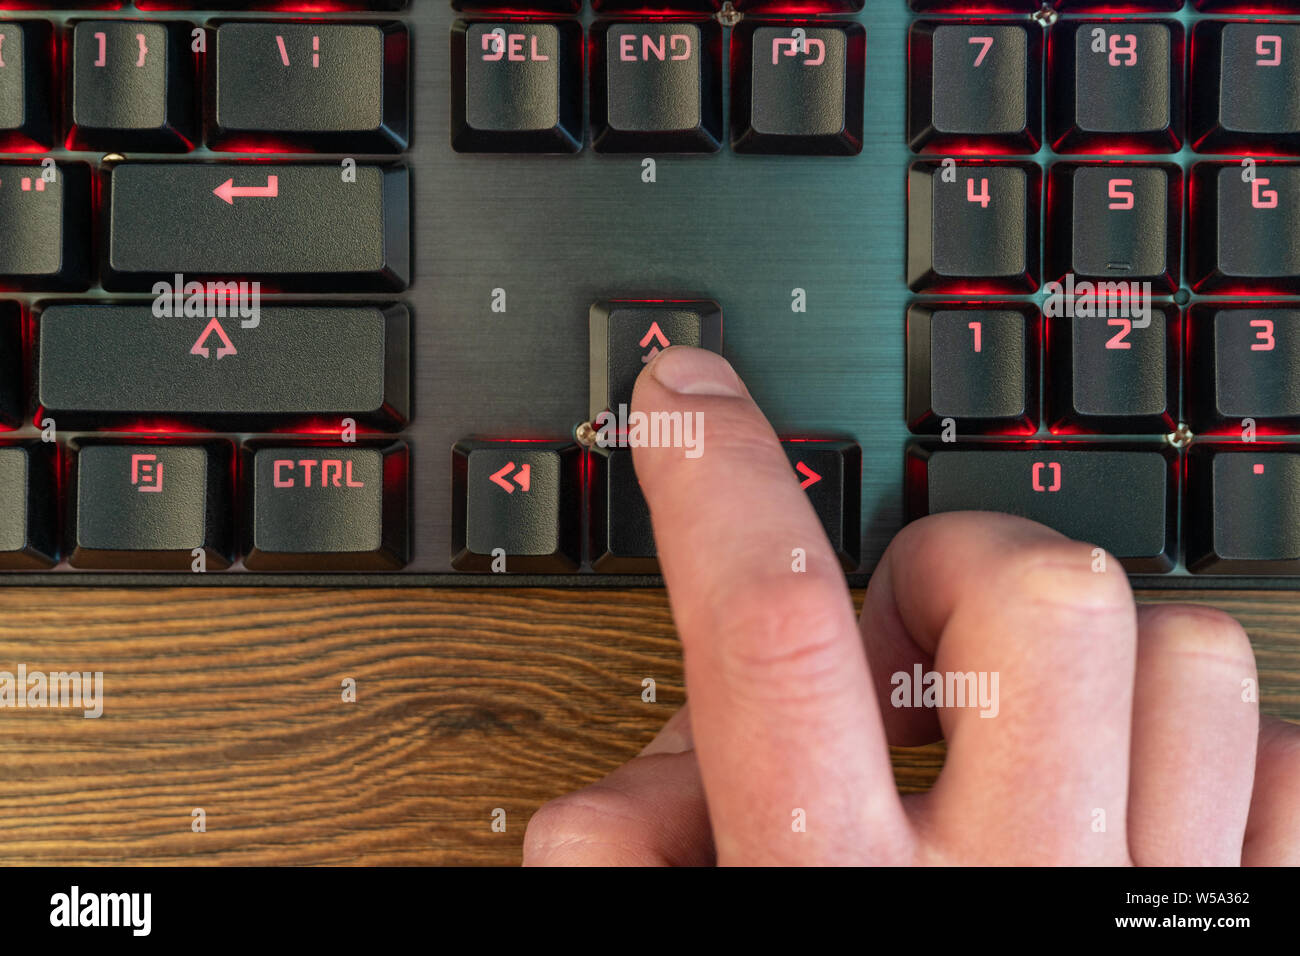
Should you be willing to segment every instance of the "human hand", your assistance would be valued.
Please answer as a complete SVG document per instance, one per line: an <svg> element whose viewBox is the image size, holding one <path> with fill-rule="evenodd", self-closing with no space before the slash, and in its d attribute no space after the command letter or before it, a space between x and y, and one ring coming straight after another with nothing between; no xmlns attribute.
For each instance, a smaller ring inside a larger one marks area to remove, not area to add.
<svg viewBox="0 0 1300 956"><path fill-rule="evenodd" d="M1137 606L1118 560L1095 574L1092 548L1024 519L986 513L946 514L912 523L894 539L872 577L858 623L841 568L769 424L727 362L710 352L672 347L659 355L637 381L633 408L704 413L704 454L693 460L670 448L635 448L636 470L651 510L662 571L683 647L688 701L639 756L592 786L547 803L530 820L523 851L525 864L920 864L1275 865L1300 863L1300 727L1261 719L1249 692L1257 676L1251 646L1241 627L1227 615L1201 606ZM894 707L892 674L931 672L997 675L997 707ZM940 738L947 739L946 764L930 792L902 797L896 791L887 744L912 746ZM793 548L806 551L806 572L792 571Z"/></svg>

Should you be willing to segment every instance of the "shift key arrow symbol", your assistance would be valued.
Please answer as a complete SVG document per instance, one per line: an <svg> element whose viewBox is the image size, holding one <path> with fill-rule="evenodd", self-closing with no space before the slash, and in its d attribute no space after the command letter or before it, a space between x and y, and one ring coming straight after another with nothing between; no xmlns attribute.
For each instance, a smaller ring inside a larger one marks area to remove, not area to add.
<svg viewBox="0 0 1300 956"><path fill-rule="evenodd" d="M278 175L268 175L266 187L236 187L233 183L233 178L227 180L213 190L213 193L228 204L233 205L235 197L262 198L274 198L278 196Z"/></svg>

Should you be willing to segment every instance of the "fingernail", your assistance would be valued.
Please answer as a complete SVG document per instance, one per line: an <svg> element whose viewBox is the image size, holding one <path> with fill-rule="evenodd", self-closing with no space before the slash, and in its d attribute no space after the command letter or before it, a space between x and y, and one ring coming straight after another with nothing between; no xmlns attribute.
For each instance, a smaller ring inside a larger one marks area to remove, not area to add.
<svg viewBox="0 0 1300 956"><path fill-rule="evenodd" d="M712 395L738 397L745 394L744 387L731 365L721 356L709 350L678 346L663 351L654 359L649 368L651 374L665 387L680 394L697 395Z"/></svg>

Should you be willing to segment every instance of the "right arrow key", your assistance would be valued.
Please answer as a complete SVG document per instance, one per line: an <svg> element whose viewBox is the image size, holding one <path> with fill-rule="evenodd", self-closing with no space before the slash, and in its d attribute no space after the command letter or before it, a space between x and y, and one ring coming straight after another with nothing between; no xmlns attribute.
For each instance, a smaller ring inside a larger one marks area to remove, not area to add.
<svg viewBox="0 0 1300 956"><path fill-rule="evenodd" d="M860 561L860 513L861 449L855 442L835 440L785 439L782 444L795 473L822 523L832 546L846 570L855 571Z"/></svg>

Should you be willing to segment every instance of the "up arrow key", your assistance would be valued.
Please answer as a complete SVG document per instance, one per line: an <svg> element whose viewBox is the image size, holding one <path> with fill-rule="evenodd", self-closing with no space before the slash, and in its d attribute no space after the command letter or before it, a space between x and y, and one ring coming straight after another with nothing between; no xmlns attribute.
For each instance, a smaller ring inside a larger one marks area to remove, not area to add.
<svg viewBox="0 0 1300 956"><path fill-rule="evenodd" d="M645 364L652 360L662 348L666 348L671 344L664 334L657 321L654 321L638 344L643 348L654 340L658 341L659 345L651 347L650 351L641 357L641 362Z"/></svg>

